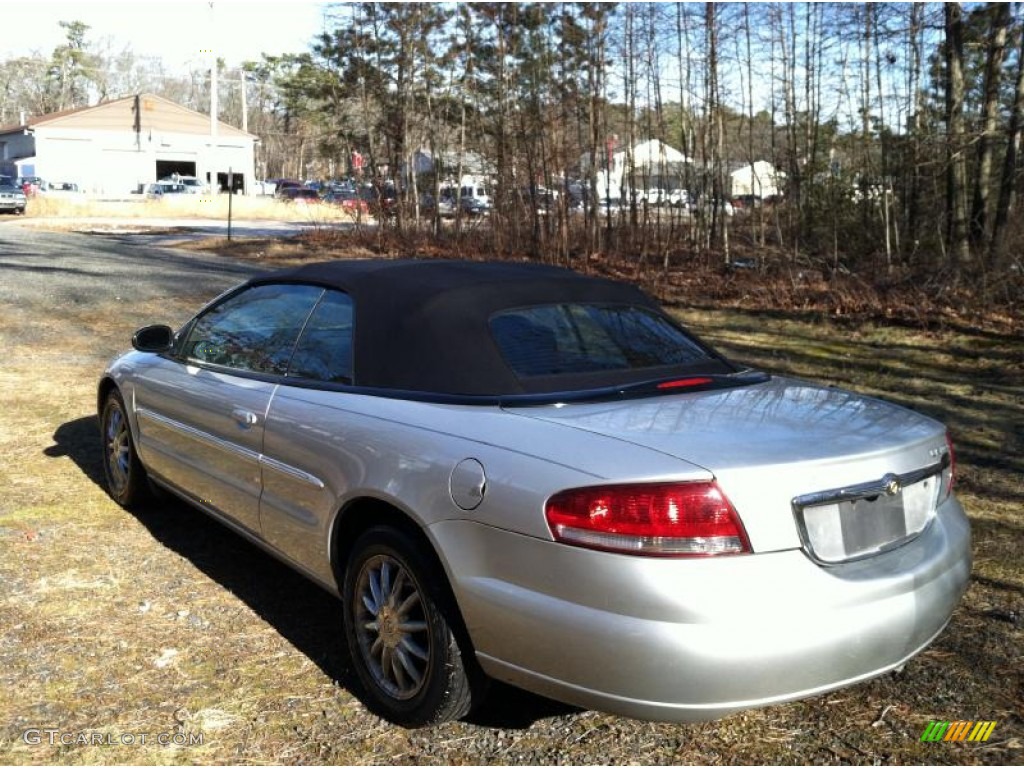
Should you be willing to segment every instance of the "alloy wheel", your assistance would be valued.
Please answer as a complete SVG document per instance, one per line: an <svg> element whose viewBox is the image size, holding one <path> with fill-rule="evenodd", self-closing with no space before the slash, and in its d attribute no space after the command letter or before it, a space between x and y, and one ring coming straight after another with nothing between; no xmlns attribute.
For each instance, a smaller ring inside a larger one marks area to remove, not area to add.
<svg viewBox="0 0 1024 768"><path fill-rule="evenodd" d="M106 460L109 481L115 494L123 493L130 480L131 464L131 440L126 419L122 410L113 404L107 410L104 434L106 450Z"/></svg>
<svg viewBox="0 0 1024 768"><path fill-rule="evenodd" d="M406 567L394 557L381 554L370 557L362 565L355 584L354 627L360 653L376 685L389 696L402 700L412 699L423 689L429 672L431 648L430 630L419 588Z"/></svg>

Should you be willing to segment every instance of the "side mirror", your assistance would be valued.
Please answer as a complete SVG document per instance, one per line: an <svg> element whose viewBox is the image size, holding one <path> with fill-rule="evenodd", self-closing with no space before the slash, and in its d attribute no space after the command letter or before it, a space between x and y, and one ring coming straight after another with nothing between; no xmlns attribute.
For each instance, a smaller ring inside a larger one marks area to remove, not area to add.
<svg viewBox="0 0 1024 768"><path fill-rule="evenodd" d="M137 330L132 338L132 345L134 349L143 352L159 353L167 351L171 348L173 341L173 331L168 325L150 325Z"/></svg>

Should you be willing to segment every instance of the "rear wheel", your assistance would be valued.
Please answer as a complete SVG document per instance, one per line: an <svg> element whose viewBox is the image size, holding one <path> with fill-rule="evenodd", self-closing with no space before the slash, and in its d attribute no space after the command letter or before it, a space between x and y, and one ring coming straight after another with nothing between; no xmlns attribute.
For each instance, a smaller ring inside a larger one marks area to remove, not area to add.
<svg viewBox="0 0 1024 768"><path fill-rule="evenodd" d="M137 456L123 399L117 390L112 390L108 395L101 414L101 433L104 470L109 494L120 506L129 507L147 498L150 493L145 470Z"/></svg>
<svg viewBox="0 0 1024 768"><path fill-rule="evenodd" d="M392 527L376 527L363 534L355 544L347 567L343 589L345 630L364 703L379 716L406 727L420 727L459 718L467 714L479 693L481 681L470 667L474 663L471 657L464 657L455 628L460 625L455 606L443 586L446 582L442 571L409 534Z"/></svg>

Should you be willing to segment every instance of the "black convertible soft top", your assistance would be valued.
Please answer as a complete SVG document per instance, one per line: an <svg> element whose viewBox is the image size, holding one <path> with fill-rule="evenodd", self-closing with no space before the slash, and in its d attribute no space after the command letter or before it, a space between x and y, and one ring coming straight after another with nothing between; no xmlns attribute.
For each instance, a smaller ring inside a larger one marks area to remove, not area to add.
<svg viewBox="0 0 1024 768"><path fill-rule="evenodd" d="M636 380L636 372L592 373L557 377L559 381L519 379L505 361L487 325L493 313L513 308L560 303L591 303L641 306L664 316L657 302L633 285L579 274L568 269L532 263L399 259L323 261L268 273L252 279L248 284L295 282L340 289L352 296L354 308L354 386L441 395L498 397L612 386ZM707 372L731 373L737 370L709 349L715 370Z"/></svg>

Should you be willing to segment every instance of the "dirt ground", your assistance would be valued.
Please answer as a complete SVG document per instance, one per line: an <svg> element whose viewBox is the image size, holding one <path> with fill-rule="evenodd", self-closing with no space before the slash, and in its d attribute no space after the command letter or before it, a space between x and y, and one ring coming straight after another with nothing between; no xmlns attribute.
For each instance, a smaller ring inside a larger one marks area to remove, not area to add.
<svg viewBox="0 0 1024 768"><path fill-rule="evenodd" d="M974 324L943 313L917 324L880 317L726 301L686 288L688 277L676 275L668 306L691 328L735 358L763 368L851 388L915 408L947 422L958 448L958 492L972 520L975 561L971 589L938 642L897 673L826 695L695 725L651 724L573 708L499 686L484 710L461 722L419 731L404 731L371 716L346 689L348 670L335 600L209 519L169 499L131 514L114 505L103 489L93 387L104 362L145 322L184 320L217 287L186 275L187 259L175 288L137 303L118 295L99 305L67 297L25 303L12 289L9 309L0 318L2 408L0 412L0 585L0 763L23 764L680 764L1023 764L1024 746L1024 346L1018 326L997 317ZM333 242L327 249L254 240L231 250L262 265L334 254L366 255L366 244ZM985 743L924 743L919 738L931 720L996 721L992 737ZM19 275L0 257L2 280ZM226 251L225 244L205 243L206 254ZM109 240L97 236L96 247L113 248Z"/></svg>

